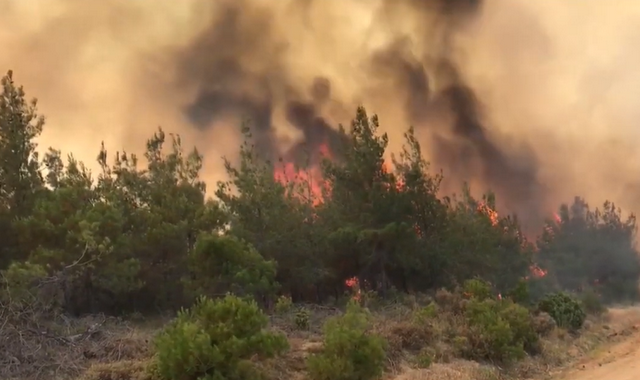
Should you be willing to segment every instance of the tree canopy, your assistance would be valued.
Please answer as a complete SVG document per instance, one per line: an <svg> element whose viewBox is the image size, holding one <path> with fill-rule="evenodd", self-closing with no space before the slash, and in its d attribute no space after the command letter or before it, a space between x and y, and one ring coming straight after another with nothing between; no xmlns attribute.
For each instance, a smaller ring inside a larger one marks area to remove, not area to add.
<svg viewBox="0 0 640 380"><path fill-rule="evenodd" d="M109 153L103 145L96 156L101 170L95 176L71 154L65 158L53 147L42 157L37 156L35 140L44 128L44 119L37 115L36 101L27 101L24 90L14 83L11 71L2 80L0 100L0 228L0 266L5 284L18 273L56 284L57 306L71 313L171 310L189 304L199 295L223 295L228 291L254 297L265 307L276 294L289 294L294 301L325 302L339 298L345 291L345 279L356 277L361 285L384 296L394 292L427 292L454 287L474 277L491 282L499 292L507 292L523 280L547 273L545 280L555 287L573 291L594 287L610 300L635 299L640 268L635 243L636 217L622 218L622 212L608 201L600 209L592 210L578 197L571 206L560 206L558 220L550 220L536 241L526 240L514 216L496 214L494 194L476 198L466 186L457 197L441 197L440 189L443 173L431 170L412 127L406 131L403 150L387 162L388 137L379 131L379 120L359 107L349 128L340 127L336 159L325 158L319 168L300 168L300 175L285 181L276 175L282 163L265 160L253 144L249 126L242 127L245 139L236 156L224 162L229 180L217 184L214 198L207 198L205 183L199 178L204 157L195 149L185 151L179 137L159 130L147 140L143 160L126 152ZM302 174L313 169L321 173L321 184Z"/></svg>

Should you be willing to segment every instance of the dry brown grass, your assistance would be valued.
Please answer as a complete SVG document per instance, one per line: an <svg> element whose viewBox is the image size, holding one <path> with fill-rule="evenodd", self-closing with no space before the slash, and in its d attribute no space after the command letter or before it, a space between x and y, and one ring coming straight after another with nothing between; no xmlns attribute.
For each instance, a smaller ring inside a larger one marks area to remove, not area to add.
<svg viewBox="0 0 640 380"><path fill-rule="evenodd" d="M640 308L613 309L604 317L590 320L580 334L574 335L555 327L542 340L542 354L527 358L511 368L503 368L459 359L454 337L459 333L461 322L452 312L444 312L426 323L416 323L416 313L421 307L417 304L405 305L392 305L375 308L374 331L384 336L388 342L389 356L386 378L396 380L496 380L536 377L580 360L608 342L623 340L640 320ZM156 380L150 368L150 340L162 323L129 323L116 319L88 317L75 320L58 320L39 325L47 334L32 334L30 327L13 335L13 357L20 361L4 367L0 375L1 379ZM337 308L310 307L310 328L302 331L295 327L294 312L272 317L273 328L286 332L292 349L285 355L259 364L270 379L304 380L306 356L322 349L322 324L328 317L338 314ZM422 369L418 359L427 352L432 361ZM80 336L76 342L70 343L69 337ZM5 342L4 350L9 353L9 347ZM95 324L95 332L88 333ZM19 349L15 349L19 343L24 345ZM42 351L35 350L42 345Z"/></svg>
<svg viewBox="0 0 640 380"><path fill-rule="evenodd" d="M97 363L88 368L77 380L153 380L157 379L149 368L150 368L151 359L145 360L126 360L107 363Z"/></svg>
<svg viewBox="0 0 640 380"><path fill-rule="evenodd" d="M401 373L393 378L393 380L499 380L502 376L496 368L469 361L460 360L456 360L448 364L437 363L427 369L417 369L409 367L403 369Z"/></svg>
<svg viewBox="0 0 640 380"><path fill-rule="evenodd" d="M25 310L7 315L10 309L4 309L0 325L0 379L27 379L31 380L48 379L71 379L82 373L94 363L112 363L149 357L150 353L150 338L153 330L131 324L115 318L108 318L101 316L92 316L76 319L66 318L62 316L51 315L46 318L34 315Z"/></svg>

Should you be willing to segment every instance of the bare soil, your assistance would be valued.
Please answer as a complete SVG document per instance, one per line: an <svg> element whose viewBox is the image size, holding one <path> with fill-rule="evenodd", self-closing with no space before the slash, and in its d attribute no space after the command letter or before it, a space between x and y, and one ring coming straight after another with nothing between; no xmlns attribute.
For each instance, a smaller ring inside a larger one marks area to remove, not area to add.
<svg viewBox="0 0 640 380"><path fill-rule="evenodd" d="M562 380L633 380L640 379L640 308L637 307L633 308L611 310L612 322L621 326L626 326L622 330L621 342L609 346L592 356L585 359L572 368L556 375L553 379Z"/></svg>

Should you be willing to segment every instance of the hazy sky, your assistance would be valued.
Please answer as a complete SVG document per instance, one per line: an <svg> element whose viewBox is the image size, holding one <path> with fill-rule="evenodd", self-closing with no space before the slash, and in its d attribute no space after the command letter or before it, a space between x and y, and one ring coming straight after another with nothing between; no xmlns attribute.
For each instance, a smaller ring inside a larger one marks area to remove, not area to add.
<svg viewBox="0 0 640 380"><path fill-rule="evenodd" d="M359 103L380 116L383 130L390 134L392 150L400 147L403 129L414 123L424 143L426 155L446 170L455 167L433 144L454 133L445 126L452 118L433 110L427 118L414 118L407 109L418 110L423 106L413 96L412 82L371 67L377 52L403 40L403 61L420 66L429 77L430 97L449 81L434 71L433 61L445 58L453 63L461 82L472 89L482 107L481 117L490 139L510 161L526 153L527 165L533 165L536 186L533 193L543 192L535 205L547 212L578 194L597 204L608 197L627 209L640 210L640 194L637 187L640 164L639 135L640 59L640 2L636 0L592 0L570 1L546 0L487 0L470 16L463 10L443 21L443 15L417 1L347 0L216 1L178 0L50 0L44 1L0 0L0 71L11 69L30 97L38 97L40 110L48 118L40 147L55 146L93 165L101 140L112 151L123 148L134 153L144 147L144 141L160 124L168 132L180 133L186 145L196 144L206 156L205 177L209 182L222 178L220 155L234 155L238 141L237 122L241 112L229 112L197 128L185 113L185 109L218 85L233 99L269 100L273 133L284 147L303 135L286 119L287 106L293 99L313 103L317 113L330 123L347 122ZM311 98L309 87L320 77L330 82L330 96L320 104ZM494 187L484 175L470 180L478 187ZM242 2L241 14L229 11Z"/></svg>

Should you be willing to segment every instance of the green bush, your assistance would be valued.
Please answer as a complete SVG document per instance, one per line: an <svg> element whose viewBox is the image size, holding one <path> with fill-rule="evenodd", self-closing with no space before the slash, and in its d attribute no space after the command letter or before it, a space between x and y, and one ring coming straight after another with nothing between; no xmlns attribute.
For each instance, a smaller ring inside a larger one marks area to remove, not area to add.
<svg viewBox="0 0 640 380"><path fill-rule="evenodd" d="M10 300L12 303L25 302L34 302L37 298L37 283L46 277L47 273L41 265L33 264L26 262L22 263L14 262L5 270L1 271L0 276L0 301L7 304Z"/></svg>
<svg viewBox="0 0 640 380"><path fill-rule="evenodd" d="M191 294L215 295L231 292L240 296L251 296L259 298L272 296L279 287L275 279L277 266L275 261L267 260L250 244L236 237L229 235L203 234L198 237L195 248L189 252L187 259L190 276L184 279L184 283Z"/></svg>
<svg viewBox="0 0 640 380"><path fill-rule="evenodd" d="M478 279L472 279L464 282L463 287L463 292L471 297L482 301L486 299L492 298L492 290L491 286L488 282Z"/></svg>
<svg viewBox="0 0 640 380"><path fill-rule="evenodd" d="M312 380L373 380L382 376L384 366L386 342L379 336L369 333L370 317L367 311L353 302L348 305L346 313L339 317L335 317L326 322L324 329L324 344L322 352L311 356L307 360L308 373Z"/></svg>
<svg viewBox="0 0 640 380"><path fill-rule="evenodd" d="M308 330L310 326L310 314L308 310L304 308L300 308L296 313L295 318L295 324L298 329L303 330Z"/></svg>
<svg viewBox="0 0 640 380"><path fill-rule="evenodd" d="M275 312L280 315L288 313L293 307L293 303L291 297L287 296L280 296L277 300L275 306Z"/></svg>
<svg viewBox="0 0 640 380"><path fill-rule="evenodd" d="M581 304L578 300L566 293L562 292L547 294L538 304L538 309L549 314L555 321L559 327L566 328L574 331L580 329L583 325L586 319L586 313Z"/></svg>
<svg viewBox="0 0 640 380"><path fill-rule="evenodd" d="M501 301L489 299L482 301L473 298L467 305L465 315L467 324L466 337L468 344L462 345L464 355L473 360L484 360L500 362L511 362L521 359L527 351L534 353L538 346L539 338L533 327L532 318L527 308L509 301Z"/></svg>
<svg viewBox="0 0 640 380"><path fill-rule="evenodd" d="M420 352L417 356L415 360L416 360L416 364L418 368L422 368L424 369L429 368L433 364L434 360L435 353L431 350L427 349L424 349L420 351Z"/></svg>
<svg viewBox="0 0 640 380"><path fill-rule="evenodd" d="M266 331L268 319L253 301L247 301L228 294L225 298L215 301L202 296L191 309L180 311L176 319L162 330L155 340L157 370L162 378L168 380L247 380L260 378L260 374L250 361L253 356L269 358L288 350L288 343L285 336Z"/></svg>
<svg viewBox="0 0 640 380"><path fill-rule="evenodd" d="M414 322L420 324L424 324L428 323L438 316L438 309L437 305L432 301L430 304L424 307L418 309L413 312L412 318Z"/></svg>
<svg viewBox="0 0 640 380"><path fill-rule="evenodd" d="M500 309L499 315L509 324L513 334L513 343L518 346L522 345L522 346L527 353L534 354L539 353L540 347L540 338L535 329L534 319L530 312L527 308L515 303L508 301L501 301L503 302L498 302Z"/></svg>
<svg viewBox="0 0 640 380"><path fill-rule="evenodd" d="M515 287L508 292L507 295L513 302L523 305L528 306L531 304L531 295L528 282L524 280L520 280Z"/></svg>

